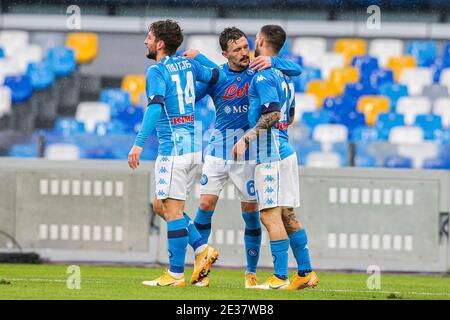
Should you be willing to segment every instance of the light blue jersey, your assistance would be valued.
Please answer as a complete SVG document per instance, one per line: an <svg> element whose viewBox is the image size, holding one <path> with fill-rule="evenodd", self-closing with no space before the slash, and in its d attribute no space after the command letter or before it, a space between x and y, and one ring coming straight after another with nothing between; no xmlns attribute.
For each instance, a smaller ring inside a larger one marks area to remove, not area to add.
<svg viewBox="0 0 450 320"><path fill-rule="evenodd" d="M295 108L295 92L293 83L290 78L277 69L271 68L257 73L252 80L249 91L249 99L250 103L249 116L249 121L250 127L254 127L258 121L262 114L275 111L280 111L281 117L279 121L270 129L260 135L257 140L257 164L282 160L293 154L294 150L288 140L288 128L290 121L291 113L291 109Z"/></svg>
<svg viewBox="0 0 450 320"><path fill-rule="evenodd" d="M195 91L196 81L213 84L217 82L219 77L219 70L206 67L194 60L172 55L164 58L157 64L151 66L147 69L146 90L149 105L156 104L162 104L160 116L156 126L157 133L159 140L159 147L158 154L167 156L172 155L181 155L201 150L201 132L196 132L194 124L194 113L196 96Z"/></svg>

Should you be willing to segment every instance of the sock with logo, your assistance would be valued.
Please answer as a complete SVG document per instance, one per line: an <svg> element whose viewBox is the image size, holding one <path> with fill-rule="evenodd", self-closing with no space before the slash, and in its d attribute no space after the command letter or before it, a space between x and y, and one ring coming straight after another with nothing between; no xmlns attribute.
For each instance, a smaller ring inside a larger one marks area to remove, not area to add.
<svg viewBox="0 0 450 320"><path fill-rule="evenodd" d="M288 259L289 239L284 239L282 240L270 241L270 245L273 259L274 267L274 275L278 277L279 279L286 280L288 276Z"/></svg>
<svg viewBox="0 0 450 320"><path fill-rule="evenodd" d="M290 244L292 250L298 265L298 272L299 276L303 277L307 275L308 273L312 271L310 260L309 250L307 244L308 243L307 236L305 229L301 229L294 233L289 236Z"/></svg>
<svg viewBox="0 0 450 320"><path fill-rule="evenodd" d="M246 272L256 273L257 266L260 254L261 242L261 230L260 215L259 210L255 212L244 212L242 215L245 222L245 233L244 238L246 254L247 267Z"/></svg>

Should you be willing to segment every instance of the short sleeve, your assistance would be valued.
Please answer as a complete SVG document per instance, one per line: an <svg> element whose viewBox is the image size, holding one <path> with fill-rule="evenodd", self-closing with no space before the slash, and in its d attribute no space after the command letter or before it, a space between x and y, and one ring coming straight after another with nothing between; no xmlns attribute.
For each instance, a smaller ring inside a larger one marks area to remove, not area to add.
<svg viewBox="0 0 450 320"><path fill-rule="evenodd" d="M164 105L164 100L166 93L166 86L164 78L162 73L157 66L158 65L154 65L149 67L147 71L146 82L146 92L148 101L148 105L153 104L159 104Z"/></svg>
<svg viewBox="0 0 450 320"><path fill-rule="evenodd" d="M200 64L198 61L190 59L191 64L196 76L196 80L201 82L204 83L211 84L215 84L217 81L219 76L219 72L217 69L211 68L206 67Z"/></svg>
<svg viewBox="0 0 450 320"><path fill-rule="evenodd" d="M266 113L280 110L280 101L276 87L276 83L271 75L267 73L262 72L255 75L254 79L253 79L256 91L259 97L261 105L261 112L262 114Z"/></svg>

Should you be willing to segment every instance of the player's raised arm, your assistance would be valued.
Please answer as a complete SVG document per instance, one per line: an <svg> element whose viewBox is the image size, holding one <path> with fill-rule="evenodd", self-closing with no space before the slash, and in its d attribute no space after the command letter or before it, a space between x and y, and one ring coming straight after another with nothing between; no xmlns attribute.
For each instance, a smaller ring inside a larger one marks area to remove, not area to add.
<svg viewBox="0 0 450 320"><path fill-rule="evenodd" d="M198 53L193 61L191 58L192 65L197 75L197 80L204 83L207 83L212 85L217 83L221 83L226 81L227 77L224 71L218 66L201 53ZM209 67L213 65L215 67Z"/></svg>
<svg viewBox="0 0 450 320"><path fill-rule="evenodd" d="M255 71L260 71L272 67L278 69L286 75L289 76L298 76L302 73L302 69L300 65L289 59L281 58L277 56L259 56L253 60L250 64L250 68Z"/></svg>

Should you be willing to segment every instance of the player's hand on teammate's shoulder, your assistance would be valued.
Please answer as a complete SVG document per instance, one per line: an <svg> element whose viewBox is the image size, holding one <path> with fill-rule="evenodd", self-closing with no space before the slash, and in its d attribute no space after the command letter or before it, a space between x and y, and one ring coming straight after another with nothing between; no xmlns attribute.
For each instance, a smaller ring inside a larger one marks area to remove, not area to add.
<svg viewBox="0 0 450 320"><path fill-rule="evenodd" d="M259 56L250 62L250 68L254 71L259 71L272 67L272 61L270 56Z"/></svg>
<svg viewBox="0 0 450 320"><path fill-rule="evenodd" d="M134 144L130 151L128 157L128 162L129 166L131 169L135 169L139 166L139 162L140 156L142 152L143 148L135 145Z"/></svg>
<svg viewBox="0 0 450 320"><path fill-rule="evenodd" d="M200 55L200 51L195 49L190 49L186 51L183 54L184 57L191 59L195 59L195 58L199 53Z"/></svg>
<svg viewBox="0 0 450 320"><path fill-rule="evenodd" d="M241 139L233 146L232 153L233 159L239 161L239 160L243 160L244 158L247 147L247 145L243 139Z"/></svg>

